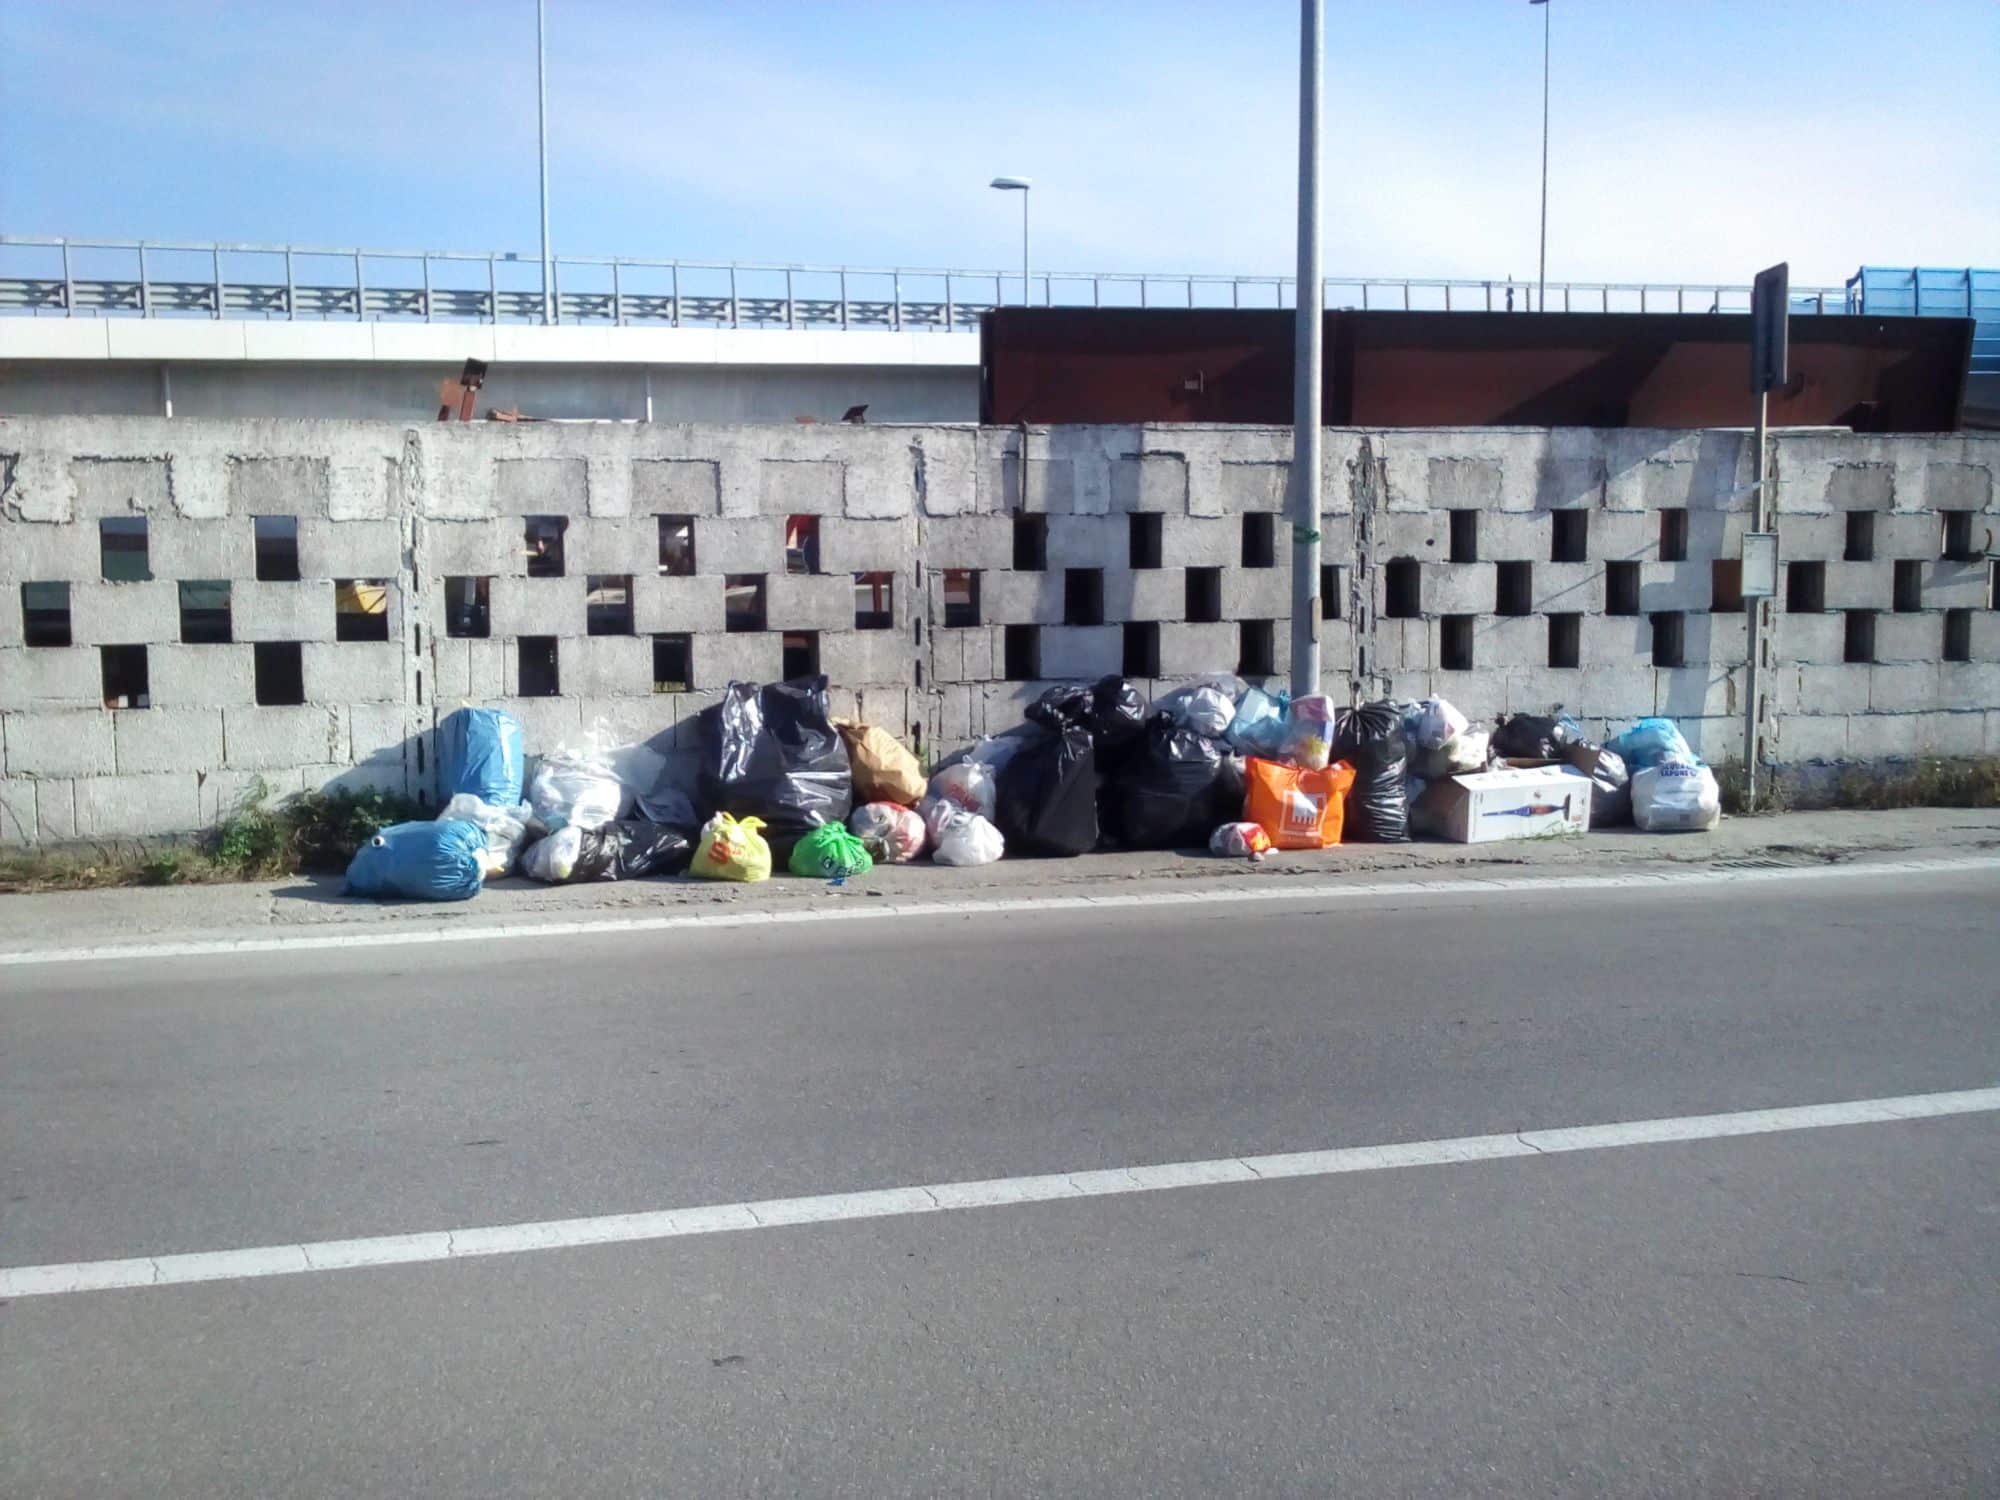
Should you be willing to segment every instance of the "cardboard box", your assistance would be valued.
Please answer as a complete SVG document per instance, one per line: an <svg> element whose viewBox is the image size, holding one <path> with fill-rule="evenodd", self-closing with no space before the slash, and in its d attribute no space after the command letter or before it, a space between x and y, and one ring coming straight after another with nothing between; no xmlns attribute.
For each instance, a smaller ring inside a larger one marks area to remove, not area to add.
<svg viewBox="0 0 2000 1500"><path fill-rule="evenodd" d="M1479 843L1589 830L1593 784L1589 777L1563 764L1534 767L1499 767L1434 783L1423 793L1427 828L1456 843Z"/></svg>

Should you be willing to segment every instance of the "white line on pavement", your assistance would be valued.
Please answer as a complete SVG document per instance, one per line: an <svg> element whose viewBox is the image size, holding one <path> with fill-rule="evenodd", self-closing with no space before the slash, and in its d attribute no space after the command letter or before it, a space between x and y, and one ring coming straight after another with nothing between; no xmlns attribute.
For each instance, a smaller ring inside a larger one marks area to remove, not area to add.
<svg viewBox="0 0 2000 1500"><path fill-rule="evenodd" d="M1289 1178L1312 1177L1968 1114L2000 1110L2000 1087L1837 1103L1370 1146L918 1186L380 1237L0 1269L0 1299L330 1271L764 1229Z"/></svg>
<svg viewBox="0 0 2000 1500"><path fill-rule="evenodd" d="M318 950L550 938L929 917L986 917L1024 913L1113 910L1212 904L1349 900L1372 898L1441 898L1565 892L1582 893L1866 877L1891 879L2000 870L2000 856L1971 857L1774 868L1706 868L1668 871L1384 881L1256 879L1184 890L905 902L850 900L835 906L514 922L504 925L484 922L417 928L343 923L286 935L248 938L196 937L140 943L0 952L0 967L114 960L228 956Z"/></svg>

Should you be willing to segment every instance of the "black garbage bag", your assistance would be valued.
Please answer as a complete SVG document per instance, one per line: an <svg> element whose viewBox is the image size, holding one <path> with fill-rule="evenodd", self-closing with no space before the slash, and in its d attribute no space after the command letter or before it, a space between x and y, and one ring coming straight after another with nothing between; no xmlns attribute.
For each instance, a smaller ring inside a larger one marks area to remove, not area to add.
<svg viewBox="0 0 2000 1500"><path fill-rule="evenodd" d="M1402 712L1387 700L1335 712L1330 750L1334 759L1347 761L1355 767L1356 777L1346 799L1342 842L1406 842L1409 838L1409 809L1405 782L1407 754Z"/></svg>
<svg viewBox="0 0 2000 1500"><path fill-rule="evenodd" d="M1629 824L1633 818L1630 782L1624 760L1614 752L1586 742L1563 747L1560 757L1565 763L1589 776L1592 781L1590 826L1594 829Z"/></svg>
<svg viewBox="0 0 2000 1500"><path fill-rule="evenodd" d="M1133 682L1115 674L1100 678L1092 689L1092 707L1088 725L1100 760L1100 771L1105 771L1104 757L1118 757L1139 748L1148 728L1147 698Z"/></svg>
<svg viewBox="0 0 2000 1500"><path fill-rule="evenodd" d="M852 778L845 744L830 723L825 675L779 684L730 683L721 702L704 709L698 717L699 739L698 797L704 819L717 811L764 820L764 835L781 861L803 834L825 823L844 822L852 807Z"/></svg>
<svg viewBox="0 0 2000 1500"><path fill-rule="evenodd" d="M1585 743L1585 736L1580 725L1566 713L1553 716L1517 714L1497 719L1490 741L1491 754L1512 759L1559 760L1566 746Z"/></svg>
<svg viewBox="0 0 2000 1500"><path fill-rule="evenodd" d="M996 773L996 824L1005 838L1008 855L1071 857L1095 849L1099 836L1097 806L1099 786L1091 735L1082 725L1071 724L1061 729L1045 729L1025 742Z"/></svg>
<svg viewBox="0 0 2000 1500"><path fill-rule="evenodd" d="M691 862L693 850L690 836L679 828L638 819L615 821L585 832L569 883L597 880L624 880L683 873Z"/></svg>
<svg viewBox="0 0 2000 1500"><path fill-rule="evenodd" d="M1228 751L1222 742L1176 724L1171 714L1162 712L1147 723L1142 744L1106 783L1110 830L1119 843L1134 849L1167 849L1206 846L1216 825L1232 819L1226 792Z"/></svg>

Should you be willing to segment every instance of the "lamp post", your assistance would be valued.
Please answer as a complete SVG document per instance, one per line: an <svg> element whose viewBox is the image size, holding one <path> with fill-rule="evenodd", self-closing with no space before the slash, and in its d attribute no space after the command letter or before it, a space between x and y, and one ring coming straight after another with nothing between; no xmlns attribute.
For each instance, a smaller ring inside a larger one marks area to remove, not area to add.
<svg viewBox="0 0 2000 1500"><path fill-rule="evenodd" d="M544 324L553 324L556 319L555 314L550 245L548 152L546 122L545 51L545 0L537 0L537 63L542 275L542 295ZM497 322L498 307L493 311Z"/></svg>
<svg viewBox="0 0 2000 1500"><path fill-rule="evenodd" d="M1537 304L1538 311L1546 311L1546 253L1548 185L1549 112L1550 38L1550 13L1552 8L1548 0L1530 0L1530 5L1542 7L1544 16L1544 53L1540 233Z"/></svg>
<svg viewBox="0 0 2000 1500"><path fill-rule="evenodd" d="M1319 164L1322 128L1322 0L1301 0L1297 246L1294 370L1293 457L1290 477L1292 596L1290 679L1294 698L1320 692L1320 513L1322 474L1323 300L1319 238Z"/></svg>
<svg viewBox="0 0 2000 1500"><path fill-rule="evenodd" d="M1022 242L1023 306L1031 305L1029 261L1028 196L1031 187L1031 180L1024 178L1002 176L994 178L989 185L994 189L1005 191L1019 191L1022 196Z"/></svg>

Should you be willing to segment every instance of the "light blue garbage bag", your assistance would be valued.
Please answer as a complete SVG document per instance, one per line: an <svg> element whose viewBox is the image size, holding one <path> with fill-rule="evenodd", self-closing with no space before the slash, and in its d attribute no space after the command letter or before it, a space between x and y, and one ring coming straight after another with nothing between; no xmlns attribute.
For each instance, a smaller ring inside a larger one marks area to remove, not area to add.
<svg viewBox="0 0 2000 1500"><path fill-rule="evenodd" d="M1630 775L1668 763L1701 766L1701 762L1673 721L1656 716L1641 719L1609 741L1605 747L1622 758Z"/></svg>
<svg viewBox="0 0 2000 1500"><path fill-rule="evenodd" d="M1253 686L1247 690L1239 704L1226 736L1228 744L1240 754L1276 759L1281 755L1286 741L1286 714L1289 704L1289 693L1280 691L1275 697Z"/></svg>
<svg viewBox="0 0 2000 1500"><path fill-rule="evenodd" d="M443 802L464 792L495 806L512 807L522 803L525 774L524 741L520 723L505 711L464 707L447 716L438 729L439 793Z"/></svg>
<svg viewBox="0 0 2000 1500"><path fill-rule="evenodd" d="M457 820L400 823L384 828L356 853L346 872L345 893L367 897L443 901L472 899L482 888L485 835L475 823Z"/></svg>

